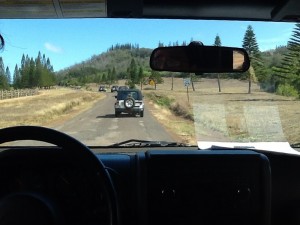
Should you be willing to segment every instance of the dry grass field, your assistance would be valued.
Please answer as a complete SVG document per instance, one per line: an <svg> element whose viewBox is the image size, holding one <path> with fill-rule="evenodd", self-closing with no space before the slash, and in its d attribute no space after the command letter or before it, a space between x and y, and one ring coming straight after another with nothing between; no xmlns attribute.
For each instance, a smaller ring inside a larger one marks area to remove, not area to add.
<svg viewBox="0 0 300 225"><path fill-rule="evenodd" d="M91 105L99 99L103 98L105 95L95 92L90 92L86 91L60 88L58 89L44 90L40 90L38 95L34 96L22 97L13 99L1 100L0 103L0 128L17 125L23 125L27 124L44 126L66 120L78 114L84 110L91 107Z"/></svg>
<svg viewBox="0 0 300 225"><path fill-rule="evenodd" d="M163 84L157 85L157 90L153 91L151 86L144 86L144 93L154 93L158 96L166 96L174 100L172 104L178 107L183 108L179 111L187 112L192 114L192 119L184 119L175 115L169 110L160 106L151 107L153 112L156 116L167 128L181 137L182 141L191 144L196 144L196 140L221 141L288 141L292 143L300 142L300 111L300 101L295 99L264 92L255 84L252 84L252 93L248 95L248 82L235 80L221 80L222 93L218 91L217 79L202 79L194 84L195 92L190 85L189 90L189 99L187 95L187 89L183 83L183 79L178 78L173 80L173 90L171 90L172 82L172 78L166 78Z"/></svg>

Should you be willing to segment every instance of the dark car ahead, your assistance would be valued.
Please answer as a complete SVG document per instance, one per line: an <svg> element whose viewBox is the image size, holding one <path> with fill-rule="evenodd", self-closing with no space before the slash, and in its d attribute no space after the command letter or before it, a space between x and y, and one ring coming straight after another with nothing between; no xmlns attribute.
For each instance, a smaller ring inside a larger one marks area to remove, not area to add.
<svg viewBox="0 0 300 225"><path fill-rule="evenodd" d="M116 97L117 101L116 101L114 106L115 108L115 116L117 117L122 113L127 113L132 115L136 115L139 114L141 118L142 117L144 116L144 106L143 97L141 91L137 89L130 89L126 90L118 90L118 93Z"/></svg>
<svg viewBox="0 0 300 225"><path fill-rule="evenodd" d="M106 87L102 85L99 87L99 92L106 92Z"/></svg>
<svg viewBox="0 0 300 225"><path fill-rule="evenodd" d="M115 85L111 87L111 92L115 92L119 90L118 89L119 87Z"/></svg>

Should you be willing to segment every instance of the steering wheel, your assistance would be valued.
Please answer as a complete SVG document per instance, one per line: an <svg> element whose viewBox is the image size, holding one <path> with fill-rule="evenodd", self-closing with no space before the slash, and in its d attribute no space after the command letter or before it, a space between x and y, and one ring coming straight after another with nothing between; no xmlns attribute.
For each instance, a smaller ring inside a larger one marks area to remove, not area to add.
<svg viewBox="0 0 300 225"><path fill-rule="evenodd" d="M49 128L34 126L16 126L7 128L0 129L0 144L7 142L23 140L30 140L41 141L53 144L59 147L68 155L77 160L77 164L88 169L89 173L93 174L96 179L95 183L101 185L101 189L104 192L108 207L108 213L109 225L119 225L119 209L115 189L110 176L104 165L102 163L87 146L67 134ZM30 217L30 214L34 214L27 220L32 224L63 224L63 220L54 209L54 207L48 199L45 199L37 194L33 193L18 193L14 194L11 194L1 199L0 204L0 224L12 224L11 221L15 221L16 211L21 210L20 215L25 213L26 218ZM22 224L27 224L26 222L22 222Z"/></svg>

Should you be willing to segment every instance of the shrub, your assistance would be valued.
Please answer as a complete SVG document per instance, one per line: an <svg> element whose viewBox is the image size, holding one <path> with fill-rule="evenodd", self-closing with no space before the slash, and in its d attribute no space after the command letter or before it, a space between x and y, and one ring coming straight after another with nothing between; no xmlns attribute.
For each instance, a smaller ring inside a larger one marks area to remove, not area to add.
<svg viewBox="0 0 300 225"><path fill-rule="evenodd" d="M298 97L299 95L297 90L292 86L288 84L281 84L277 87L276 92L276 94L285 96L290 97Z"/></svg>
<svg viewBox="0 0 300 225"><path fill-rule="evenodd" d="M193 114L190 113L188 109L188 108L185 107L176 102L176 103L171 104L169 108L174 114L181 117L189 120L194 121Z"/></svg>
<svg viewBox="0 0 300 225"><path fill-rule="evenodd" d="M164 107L170 108L171 105L174 100L175 99L171 99L166 96L157 94L155 93L150 93L146 95L148 96L148 97L157 104L161 106L165 106Z"/></svg>

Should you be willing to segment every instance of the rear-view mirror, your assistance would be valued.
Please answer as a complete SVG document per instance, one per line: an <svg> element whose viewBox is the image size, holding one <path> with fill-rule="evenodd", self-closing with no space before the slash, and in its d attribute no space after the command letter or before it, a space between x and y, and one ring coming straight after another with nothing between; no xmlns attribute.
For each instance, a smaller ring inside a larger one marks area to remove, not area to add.
<svg viewBox="0 0 300 225"><path fill-rule="evenodd" d="M150 59L150 66L153 70L162 71L180 72L197 73L225 73L244 72L248 70L250 65L249 57L247 53L244 49L240 48L223 47L211 46L177 46L173 47L160 47L155 49L152 53Z"/></svg>

